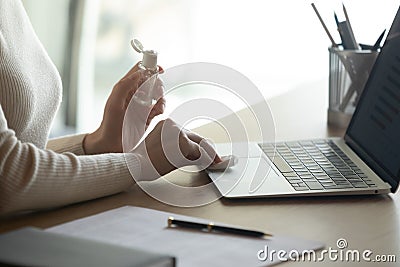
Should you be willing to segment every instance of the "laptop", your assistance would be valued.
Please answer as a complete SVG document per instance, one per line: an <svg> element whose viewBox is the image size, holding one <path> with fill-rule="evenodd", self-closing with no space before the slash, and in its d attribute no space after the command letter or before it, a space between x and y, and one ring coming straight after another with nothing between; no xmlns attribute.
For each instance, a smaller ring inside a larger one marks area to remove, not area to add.
<svg viewBox="0 0 400 267"><path fill-rule="evenodd" d="M232 150L232 146L240 147L234 152L238 160L236 165L223 171L206 171L223 197L230 198L277 197L323 195L354 195L395 193L399 185L400 177L400 25L400 8L396 15L386 40L375 63L345 134L344 138L333 138L273 143L216 144L216 150L220 155L229 154Z"/></svg>

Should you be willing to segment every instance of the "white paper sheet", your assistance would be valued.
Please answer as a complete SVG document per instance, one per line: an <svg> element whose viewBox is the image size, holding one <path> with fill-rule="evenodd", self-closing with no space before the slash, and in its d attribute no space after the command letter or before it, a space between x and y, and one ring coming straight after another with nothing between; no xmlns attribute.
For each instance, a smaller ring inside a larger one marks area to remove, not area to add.
<svg viewBox="0 0 400 267"><path fill-rule="evenodd" d="M70 222L47 229L48 231L60 233L127 246L139 248L153 252L172 255L177 258L177 266L183 267L188 266L192 267L197 266L269 266L280 262L276 254L272 261L270 257L264 261L259 260L257 254L267 246L269 252L283 250L288 253L293 250L302 251L311 249L316 250L324 247L322 243L318 242L280 236L275 236L270 239L247 238L242 236L214 233L209 233L196 230L190 230L179 228L167 228L167 217L172 216L176 219L188 220L197 222L208 223L207 220L131 206L126 206L85 218Z"/></svg>

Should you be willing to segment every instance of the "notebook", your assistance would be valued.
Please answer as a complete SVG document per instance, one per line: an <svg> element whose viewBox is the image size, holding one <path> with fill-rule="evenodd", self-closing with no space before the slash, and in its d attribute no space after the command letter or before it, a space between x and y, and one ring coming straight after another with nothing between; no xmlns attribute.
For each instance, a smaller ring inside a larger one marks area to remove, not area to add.
<svg viewBox="0 0 400 267"><path fill-rule="evenodd" d="M54 233L31 227L20 229L0 235L0 266L50 266L55 267L90 266L103 267L116 266L133 267L138 266L147 267L168 267L175 266L175 258L171 256L146 251L142 249L117 245L70 236L64 234Z"/></svg>

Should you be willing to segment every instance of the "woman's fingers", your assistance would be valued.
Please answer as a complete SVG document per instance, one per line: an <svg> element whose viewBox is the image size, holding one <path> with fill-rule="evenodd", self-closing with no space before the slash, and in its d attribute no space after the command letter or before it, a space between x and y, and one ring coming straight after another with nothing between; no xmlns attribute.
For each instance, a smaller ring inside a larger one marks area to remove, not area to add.
<svg viewBox="0 0 400 267"><path fill-rule="evenodd" d="M164 113L166 104L166 100L164 97L164 88L163 81L159 78L157 78L154 89L152 91L152 98L157 100L157 101L152 108L147 121L147 125L149 125L153 119L155 117Z"/></svg>
<svg viewBox="0 0 400 267"><path fill-rule="evenodd" d="M138 71L139 69L139 67L138 66L140 62L137 63L123 76L121 80L122 80L130 76L134 73Z"/></svg>
<svg viewBox="0 0 400 267"><path fill-rule="evenodd" d="M124 105L125 109L128 106L133 95L138 94L142 92L143 95L150 93L152 98L158 100L148 115L147 124L148 126L154 117L163 113L165 109L165 105L164 90L163 81L158 77L152 77L149 79L145 76L144 72L139 71L138 63L133 67L132 67L124 77L119 81L118 86L116 91L117 97L124 100ZM163 68L159 65L159 72L162 73L164 72ZM154 85L150 79L154 79L155 79ZM150 88L151 85L154 88ZM146 84L146 79L148 81Z"/></svg>
<svg viewBox="0 0 400 267"><path fill-rule="evenodd" d="M129 102L131 98L136 92L137 90L143 82L144 80L144 75L140 72L135 72L129 75L129 76L122 79L117 83L113 91L113 93L117 99L123 100Z"/></svg>
<svg viewBox="0 0 400 267"><path fill-rule="evenodd" d="M198 135L194 133L184 129L168 118L167 120L159 122L146 138L142 144L135 148L134 152L141 154L143 156L149 160L148 164L153 167L158 173L161 176L177 168L192 165L196 165L205 168L213 164L221 161L210 142Z"/></svg>
<svg viewBox="0 0 400 267"><path fill-rule="evenodd" d="M163 97L159 99L153 107L152 110L151 110L147 120L147 125L149 125L154 118L155 117L164 113L166 104L166 101Z"/></svg>
<svg viewBox="0 0 400 267"><path fill-rule="evenodd" d="M138 70L140 70L139 67L140 62L138 62L122 77L119 83L122 83L122 86L120 86L124 91L128 91L133 89L134 90L133 94L138 89L143 82L145 82L146 78L143 72ZM155 93L156 91L155 99L159 99L163 94L163 88L160 88L164 85L161 79L157 77L156 88ZM163 73L164 71L162 67L158 65L159 69L159 73Z"/></svg>
<svg viewBox="0 0 400 267"><path fill-rule="evenodd" d="M213 159L213 163L217 163L222 161L216 152L215 149L210 141L188 130L184 129L185 132L186 130L186 135L187 135L189 139L198 144L198 146L204 150L208 155L209 157Z"/></svg>

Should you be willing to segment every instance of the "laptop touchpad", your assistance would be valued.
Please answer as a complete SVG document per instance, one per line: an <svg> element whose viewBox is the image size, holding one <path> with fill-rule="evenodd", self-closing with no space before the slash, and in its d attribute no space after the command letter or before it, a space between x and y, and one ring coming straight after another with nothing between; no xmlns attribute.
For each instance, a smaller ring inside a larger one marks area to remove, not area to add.
<svg viewBox="0 0 400 267"><path fill-rule="evenodd" d="M211 179L212 179L222 195L229 197L248 196L248 197L268 194L268 192L287 191L291 189L290 185L286 181L285 179L277 174L266 159L262 157L258 158L238 158L238 161L236 165L224 171L210 171L208 172Z"/></svg>

